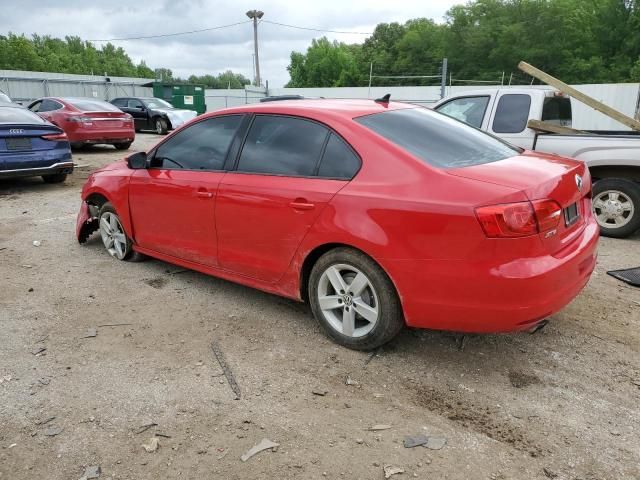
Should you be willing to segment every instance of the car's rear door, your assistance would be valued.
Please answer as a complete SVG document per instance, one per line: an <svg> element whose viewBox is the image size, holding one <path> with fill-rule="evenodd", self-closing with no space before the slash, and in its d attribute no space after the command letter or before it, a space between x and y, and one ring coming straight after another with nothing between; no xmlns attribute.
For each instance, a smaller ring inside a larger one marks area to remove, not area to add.
<svg viewBox="0 0 640 480"><path fill-rule="evenodd" d="M159 145L152 154L150 168L136 171L130 179L129 197L135 240L141 247L178 258L210 266L217 265L216 231L214 215L218 185L224 174L224 167L229 148L243 120L243 115L227 115L202 120L175 134Z"/></svg>
<svg viewBox="0 0 640 480"><path fill-rule="evenodd" d="M304 236L330 200L358 170L360 161L350 148L324 125L298 117L275 115L255 115L238 157L236 169L227 173L219 185L216 212L219 264L222 268L267 282L275 282L284 274ZM327 160L328 167L319 174L324 164L323 153L330 151L349 156L346 160L337 159L339 166L334 166Z"/></svg>

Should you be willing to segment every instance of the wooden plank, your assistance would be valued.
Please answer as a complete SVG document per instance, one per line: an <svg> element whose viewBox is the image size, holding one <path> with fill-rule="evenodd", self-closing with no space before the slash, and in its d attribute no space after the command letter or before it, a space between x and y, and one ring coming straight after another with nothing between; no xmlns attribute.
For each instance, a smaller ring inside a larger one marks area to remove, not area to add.
<svg viewBox="0 0 640 480"><path fill-rule="evenodd" d="M586 133L576 129L553 124L546 122L538 120L530 119L527 124L528 128L539 131L546 132L569 135L578 135Z"/></svg>
<svg viewBox="0 0 640 480"><path fill-rule="evenodd" d="M635 130L640 131L640 121L635 120L579 91L559 80L525 62L520 62L517 68L530 75L568 95L596 110L625 125Z"/></svg>

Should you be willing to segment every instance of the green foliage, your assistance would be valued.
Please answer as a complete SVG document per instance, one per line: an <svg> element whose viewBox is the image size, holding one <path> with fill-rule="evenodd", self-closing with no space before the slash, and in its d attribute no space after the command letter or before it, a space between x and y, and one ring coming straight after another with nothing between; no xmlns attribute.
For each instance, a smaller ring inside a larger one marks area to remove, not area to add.
<svg viewBox="0 0 640 480"><path fill-rule="evenodd" d="M220 89L225 89L229 88L236 89L242 89L246 85L248 85L252 82L241 74L235 73L229 70L226 71L215 76L211 75L207 75L199 76L193 75L188 78L188 83L204 84L207 88Z"/></svg>
<svg viewBox="0 0 640 480"><path fill-rule="evenodd" d="M150 69L143 60L136 65L121 47L108 43L98 49L90 42L82 41L79 37L67 36L64 40L47 36L33 35L31 39L25 36L10 33L6 36L0 35L0 69L55 72L62 73L102 75L160 79L171 82L185 82L186 80L175 78L171 69L166 68ZM227 71L216 76L209 75L189 77L188 82L202 84L212 88L227 88L229 84L234 88L241 88L251 82L242 75Z"/></svg>
<svg viewBox="0 0 640 480"><path fill-rule="evenodd" d="M518 62L524 60L569 83L640 82L640 0L473 0L465 4L452 7L447 13L444 23L438 24L429 19L419 18L404 23L379 24L372 35L360 45L348 45L330 41L325 38L313 41L306 53L292 52L289 70L291 78L288 87L362 86L367 84L371 61L375 75L437 75L442 57L448 57L450 70L455 78L494 81L499 82L504 71L507 77L513 72L516 84L532 80L517 69ZM375 79L373 85L434 84L434 80L420 79L400 80L392 79Z"/></svg>

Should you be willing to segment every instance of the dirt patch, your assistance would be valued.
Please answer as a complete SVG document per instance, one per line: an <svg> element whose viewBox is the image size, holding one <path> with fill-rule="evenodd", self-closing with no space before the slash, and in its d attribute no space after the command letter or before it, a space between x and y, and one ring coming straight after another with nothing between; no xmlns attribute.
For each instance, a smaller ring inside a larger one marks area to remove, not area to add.
<svg viewBox="0 0 640 480"><path fill-rule="evenodd" d="M145 284L146 284L156 289L160 289L164 287L168 282L167 278L161 277L154 277L156 278L147 279L143 280Z"/></svg>
<svg viewBox="0 0 640 480"><path fill-rule="evenodd" d="M513 370L509 372L508 377L510 382L513 387L518 388L523 388L532 385L540 384L541 382L538 376L534 374L527 373Z"/></svg>
<svg viewBox="0 0 640 480"><path fill-rule="evenodd" d="M529 453L532 457L537 457L543 454L543 449L528 438L522 429L500 418L500 413L497 409L484 405L477 405L468 401L456 392L448 392L439 391L431 387L418 387L416 391L416 402L420 405L459 424L465 428L471 429L494 440L511 445L518 450Z"/></svg>

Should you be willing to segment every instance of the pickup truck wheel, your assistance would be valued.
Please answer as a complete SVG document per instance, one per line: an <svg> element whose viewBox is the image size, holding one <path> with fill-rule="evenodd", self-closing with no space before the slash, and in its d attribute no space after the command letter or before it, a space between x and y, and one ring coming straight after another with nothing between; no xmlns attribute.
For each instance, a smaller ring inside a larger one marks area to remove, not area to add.
<svg viewBox="0 0 640 480"><path fill-rule="evenodd" d="M601 235L616 238L624 238L632 234L640 228L640 185L630 180L618 178L606 178L596 182L593 187L593 208L597 221L601 228Z"/></svg>

